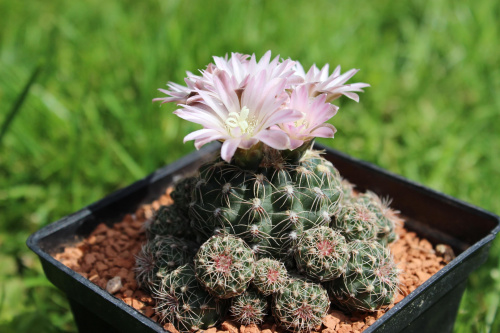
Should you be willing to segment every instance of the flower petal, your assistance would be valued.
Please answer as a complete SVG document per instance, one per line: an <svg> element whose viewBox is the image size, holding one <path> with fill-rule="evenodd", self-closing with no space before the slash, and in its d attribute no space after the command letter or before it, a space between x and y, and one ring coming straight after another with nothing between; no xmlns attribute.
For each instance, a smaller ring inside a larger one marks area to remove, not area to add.
<svg viewBox="0 0 500 333"><path fill-rule="evenodd" d="M233 138L233 139L226 140L222 145L221 150L221 155L222 159L229 163L240 143L241 139L237 138Z"/></svg>
<svg viewBox="0 0 500 333"><path fill-rule="evenodd" d="M329 138L333 138L337 130L334 126L328 123L326 123L310 132L311 136L316 137Z"/></svg>
<svg viewBox="0 0 500 333"><path fill-rule="evenodd" d="M289 148L290 142L289 138L287 134L280 130L264 130L253 136L269 146L275 149L281 150Z"/></svg>

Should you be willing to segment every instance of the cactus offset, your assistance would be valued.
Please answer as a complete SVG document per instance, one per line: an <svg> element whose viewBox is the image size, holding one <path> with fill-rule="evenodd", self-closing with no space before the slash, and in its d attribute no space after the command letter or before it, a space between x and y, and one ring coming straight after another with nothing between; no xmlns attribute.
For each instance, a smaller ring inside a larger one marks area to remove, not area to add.
<svg viewBox="0 0 500 333"><path fill-rule="evenodd" d="M273 296L273 306L272 308L274 316L282 326L288 330L295 332L309 332L314 330L316 326L321 325L323 317L327 314L330 304L326 290L320 284L312 283L306 281L295 277L291 282L280 291Z"/></svg>
<svg viewBox="0 0 500 333"><path fill-rule="evenodd" d="M235 297L232 300L231 306L229 310L231 314L235 321L244 325L255 324L259 324L263 322L264 318L267 314L268 310L268 302L267 298L251 288L242 294Z"/></svg>
<svg viewBox="0 0 500 333"><path fill-rule="evenodd" d="M347 244L344 237L338 232L328 227L318 227L306 231L297 246L295 257L299 270L312 279L321 282L332 280L338 277L346 271L346 266L349 259L349 254Z"/></svg>
<svg viewBox="0 0 500 333"><path fill-rule="evenodd" d="M338 214L332 223L332 228L339 231L344 236L348 242L355 240L368 240L375 239L378 233L378 226L376 222L377 219L375 214L366 207L365 205L358 203L345 202Z"/></svg>
<svg viewBox="0 0 500 333"><path fill-rule="evenodd" d="M156 212L150 223L147 224L146 231L149 239L153 238L157 235L162 236L166 236L170 235L190 239L194 238L191 231L190 233L189 220L187 216L183 214L179 206L175 204L168 206L161 206Z"/></svg>
<svg viewBox="0 0 500 333"><path fill-rule="evenodd" d="M189 265L184 265L164 276L154 289L153 296L157 303L156 310L159 314L162 321L174 323L178 330L182 332L193 332L214 326L224 314L228 306L223 302L216 299L203 289L196 279L194 269Z"/></svg>
<svg viewBox="0 0 500 333"><path fill-rule="evenodd" d="M349 248L351 255L351 259L348 264L346 272L343 277L331 282L327 287L333 300L339 303L343 307L350 311L374 311L392 303L396 294L399 282L398 277L398 270L389 252L389 250L373 239L372 241L355 241L349 244Z"/></svg>
<svg viewBox="0 0 500 333"><path fill-rule="evenodd" d="M202 244L195 257L195 265L196 277L200 282L210 293L219 298L225 299L244 293L254 276L254 263L255 261L253 253L243 240L231 235L215 235L203 244Z"/></svg>
<svg viewBox="0 0 500 333"><path fill-rule="evenodd" d="M182 265L192 262L197 246L190 242L171 236L157 236L144 244L139 252L136 256L136 264L135 269L136 275L136 279L139 285L145 288L150 288L159 279L164 275Z"/></svg>
<svg viewBox="0 0 500 333"><path fill-rule="evenodd" d="M252 283L255 288L262 294L266 296L273 294L277 292L283 288L288 282L289 278L285 266L282 262L268 258L264 258L257 261L255 265L255 275L254 279Z"/></svg>
<svg viewBox="0 0 500 333"><path fill-rule="evenodd" d="M398 212L393 210L389 207L389 200L383 200L373 192L369 191L360 195L359 195L356 201L375 214L376 218L375 221L377 225L378 232L375 238L384 244L388 244L396 240L397 236L395 232L395 227L401 221L397 216Z"/></svg>

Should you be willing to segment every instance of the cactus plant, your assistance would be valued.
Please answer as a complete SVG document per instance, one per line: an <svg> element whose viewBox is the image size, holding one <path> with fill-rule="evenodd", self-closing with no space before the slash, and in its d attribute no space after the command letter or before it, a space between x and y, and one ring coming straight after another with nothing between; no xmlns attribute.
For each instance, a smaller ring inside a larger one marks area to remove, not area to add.
<svg viewBox="0 0 500 333"><path fill-rule="evenodd" d="M285 266L282 262L268 258L264 258L257 261L255 265L255 277L252 283L255 288L262 294L266 296L273 294L277 292L283 288L288 282L289 278Z"/></svg>
<svg viewBox="0 0 500 333"><path fill-rule="evenodd" d="M393 210L389 207L389 200L384 200L374 193L370 191L365 192L357 197L356 201L376 215L375 223L377 224L377 231L376 239L384 244L388 244L396 240L397 236L395 232L396 225L401 221L397 216L397 212Z"/></svg>
<svg viewBox="0 0 500 333"><path fill-rule="evenodd" d="M295 253L295 257L299 270L304 272L304 274L310 278L320 282L324 282L335 279L345 272L347 263L349 259L349 251L344 237L339 232L335 231L328 227L318 227L306 231L299 242Z"/></svg>
<svg viewBox="0 0 500 333"><path fill-rule="evenodd" d="M212 296L202 288L196 279L193 267L189 265L183 265L164 276L156 285L154 289L153 296L157 303L156 310L159 314L162 321L173 322L180 332L193 332L214 326L224 314L227 308L225 304Z"/></svg>
<svg viewBox="0 0 500 333"><path fill-rule="evenodd" d="M375 239L379 231L379 228L377 224L377 217L365 204L359 203L345 202L335 219L333 219L332 225L333 229L338 230L349 242L355 240L368 240Z"/></svg>
<svg viewBox="0 0 500 333"><path fill-rule="evenodd" d="M327 288L333 300L337 302L343 307L350 311L374 311L380 309L382 306L391 304L394 300L398 287L399 282L398 277L398 270L390 254L389 250L375 240L367 241L356 240L350 243L349 248L351 255L351 259L348 263L346 271L342 278L336 280L329 284Z"/></svg>
<svg viewBox="0 0 500 333"><path fill-rule="evenodd" d="M330 224L330 220L337 210L342 194L338 175L328 161L316 154L305 156L296 164L289 163L277 153L268 164L261 164L259 168L253 171L244 170L239 167L220 160L202 167L196 182L190 212L195 227L207 238L220 230L240 237L246 241L257 255L277 259L285 259L292 255L290 251L304 231L314 227Z"/></svg>
<svg viewBox="0 0 500 333"><path fill-rule="evenodd" d="M322 319L327 313L329 309L330 303L327 292L320 284L313 283L297 278L293 278L289 284L273 296L273 312L274 316L282 326L291 331L296 332L309 332L314 330L316 326L321 325Z"/></svg>
<svg viewBox="0 0 500 333"><path fill-rule="evenodd" d="M339 67L328 77L328 65L319 70L315 65L306 73L298 61L271 59L269 51L259 62L252 56L233 53L230 58L218 58L197 76L189 73L185 87L169 82L169 90L160 90L168 95L154 101L177 103L181 107L173 113L204 127L184 137L185 141L194 139L196 148L215 140L222 141L220 155L200 167L195 176L178 181L172 194L174 206L160 208L148 231L149 242L138 260L138 279L142 284L154 281L159 310L165 320L172 320L184 330L204 329L215 323L216 308L232 297L231 314L243 325L262 322L267 310L266 296L272 295L272 313L282 326L292 331L311 331L320 324L330 305L326 285L333 300L349 310L375 310L393 299L397 285L397 270L385 247L394 237L394 214L385 203L369 192L359 195L353 191L354 185L341 177L337 169L318 152L311 148L316 137L333 137L337 129L327 122L339 109L330 102L343 95L355 100L366 83L344 84L357 70L352 70L341 75ZM198 243L203 243L194 257L194 269L185 265L171 271L170 267L178 265L173 253L158 255L155 240L159 235L172 234L191 238L194 230ZM167 269L158 269L150 263L152 255L168 263Z"/></svg>
<svg viewBox="0 0 500 333"><path fill-rule="evenodd" d="M148 242L144 244L139 252L136 256L136 267L135 265L136 279L141 287L149 288L155 284L156 280L169 272L182 265L192 262L197 245L178 238L170 236L156 236Z"/></svg>
<svg viewBox="0 0 500 333"><path fill-rule="evenodd" d="M225 299L244 293L254 276L254 263L255 261L253 253L245 242L239 238L229 235L215 235L205 242L200 248L196 254L194 262L195 264L196 277L205 288L212 294L220 298Z"/></svg>
<svg viewBox="0 0 500 333"><path fill-rule="evenodd" d="M233 318L239 323L244 325L255 324L259 324L263 322L264 318L267 314L268 310L268 301L266 297L255 290L251 288L242 294L237 296L232 299L232 302L229 310Z"/></svg>

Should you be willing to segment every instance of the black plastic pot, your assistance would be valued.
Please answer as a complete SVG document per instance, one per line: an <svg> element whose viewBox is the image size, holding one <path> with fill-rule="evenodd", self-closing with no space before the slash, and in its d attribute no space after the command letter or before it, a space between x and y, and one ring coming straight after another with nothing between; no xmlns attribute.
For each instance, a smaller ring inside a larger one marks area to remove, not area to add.
<svg viewBox="0 0 500 333"><path fill-rule="evenodd" d="M391 206L401 211L406 216L406 227L435 244L443 243L451 246L457 255L455 259L406 297L372 325L364 332L448 332L452 331L461 297L464 292L468 275L486 261L491 243L500 229L498 216L412 182L367 163L328 148L316 145L316 149L326 149L326 158L333 162L344 177L356 184L358 189L369 189L381 195L393 198ZM40 257L47 279L67 294L79 332L165 332L159 325L56 260L51 256L89 235L99 223L104 222L110 225L121 220L125 214L134 212L140 205L151 201L162 193L178 176L194 170L207 158L219 149L219 145L211 145L177 161L87 207L52 224L31 235L26 244Z"/></svg>

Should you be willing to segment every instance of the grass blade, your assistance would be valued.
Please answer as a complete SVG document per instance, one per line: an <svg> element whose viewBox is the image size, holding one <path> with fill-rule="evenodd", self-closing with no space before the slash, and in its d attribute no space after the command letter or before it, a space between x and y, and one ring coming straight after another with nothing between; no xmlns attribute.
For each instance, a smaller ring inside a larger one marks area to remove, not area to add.
<svg viewBox="0 0 500 333"><path fill-rule="evenodd" d="M43 63L41 62L36 66L31 75L29 79L13 105L11 109L7 115L0 129L0 145L1 147L2 140L5 134L9 128L13 121L15 117L19 112L32 86L35 82L43 67Z"/></svg>

